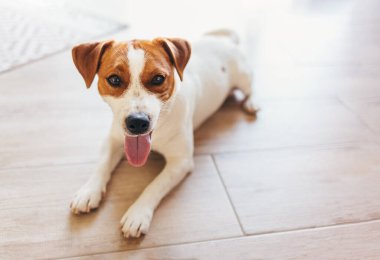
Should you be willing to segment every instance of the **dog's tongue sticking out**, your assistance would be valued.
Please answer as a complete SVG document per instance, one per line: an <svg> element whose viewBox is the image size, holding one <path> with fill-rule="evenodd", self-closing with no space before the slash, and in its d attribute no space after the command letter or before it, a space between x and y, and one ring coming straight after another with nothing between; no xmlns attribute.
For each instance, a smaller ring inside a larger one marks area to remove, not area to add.
<svg viewBox="0 0 380 260"><path fill-rule="evenodd" d="M131 165L135 167L139 167L143 166L146 162L147 159L150 152L151 143L151 139L150 134L145 134L147 135L133 136L126 136L125 138L124 149L126 157L128 161Z"/></svg>

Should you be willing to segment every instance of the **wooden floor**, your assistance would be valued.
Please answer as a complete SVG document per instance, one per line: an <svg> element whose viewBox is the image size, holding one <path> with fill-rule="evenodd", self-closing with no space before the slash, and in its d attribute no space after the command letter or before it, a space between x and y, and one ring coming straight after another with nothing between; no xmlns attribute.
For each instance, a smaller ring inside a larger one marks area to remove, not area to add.
<svg viewBox="0 0 380 260"><path fill-rule="evenodd" d="M99 209L89 215L75 216L70 213L69 204L74 193L85 181L94 169L101 141L107 133L112 115L93 88L87 91L72 63L69 50L0 75L0 259L88 257L119 259L329 259L380 259L380 15L380 3L376 1L287 1L272 6L266 1L241 1L240 12L245 47L255 73L255 99L261 110L255 122L243 114L234 101L230 100L196 132L195 171L166 198L156 212L149 234L141 239L127 240L121 235L119 222L123 214L164 165L162 158L154 154L143 168L136 170L123 161L115 172L104 201ZM108 37L121 39L138 34L138 26ZM202 25L195 22L193 31Z"/></svg>

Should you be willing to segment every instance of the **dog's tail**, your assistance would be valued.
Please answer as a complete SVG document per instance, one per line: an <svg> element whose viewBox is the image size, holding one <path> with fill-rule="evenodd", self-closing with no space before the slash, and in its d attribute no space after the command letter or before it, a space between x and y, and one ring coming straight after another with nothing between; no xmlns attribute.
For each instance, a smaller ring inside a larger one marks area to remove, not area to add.
<svg viewBox="0 0 380 260"><path fill-rule="evenodd" d="M239 38L236 32L233 31L229 29L218 29L220 30L216 30L208 32L204 35L211 35L215 36L226 37L230 39L231 41L237 45L239 44Z"/></svg>

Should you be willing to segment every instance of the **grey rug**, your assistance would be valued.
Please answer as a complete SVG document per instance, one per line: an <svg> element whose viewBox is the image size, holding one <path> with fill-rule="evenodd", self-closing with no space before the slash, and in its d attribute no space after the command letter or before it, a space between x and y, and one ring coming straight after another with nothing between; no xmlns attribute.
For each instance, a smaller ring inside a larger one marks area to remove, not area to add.
<svg viewBox="0 0 380 260"><path fill-rule="evenodd" d="M126 26L110 20L98 17L87 12L74 7L70 5L70 1L40 1L16 0L8 1L0 0L0 72L3 72L31 61L39 59L48 55L65 49L70 47L74 44L83 41L87 41L96 37L121 30Z"/></svg>

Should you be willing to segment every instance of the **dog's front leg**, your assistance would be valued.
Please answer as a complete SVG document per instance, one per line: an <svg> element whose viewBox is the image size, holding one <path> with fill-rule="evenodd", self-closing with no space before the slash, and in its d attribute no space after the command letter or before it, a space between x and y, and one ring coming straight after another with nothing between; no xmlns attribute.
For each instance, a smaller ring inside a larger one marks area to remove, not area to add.
<svg viewBox="0 0 380 260"><path fill-rule="evenodd" d="M87 213L99 206L102 196L106 191L106 186L111 177L111 173L120 161L123 156L123 142L119 139L115 133L115 127L112 127L111 131L103 146L98 164L95 172L83 186L78 190L73 199L70 205L72 212L76 214L83 213Z"/></svg>
<svg viewBox="0 0 380 260"><path fill-rule="evenodd" d="M126 212L122 218L121 223L122 227L122 231L125 237L138 237L142 234L146 234L149 228L152 218L155 209L163 198L193 169L193 145L192 132L191 137L183 138L180 140L177 138L169 143L163 151L160 151L164 156L166 160L166 165L162 172L148 185L140 196L136 201Z"/></svg>

